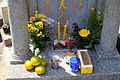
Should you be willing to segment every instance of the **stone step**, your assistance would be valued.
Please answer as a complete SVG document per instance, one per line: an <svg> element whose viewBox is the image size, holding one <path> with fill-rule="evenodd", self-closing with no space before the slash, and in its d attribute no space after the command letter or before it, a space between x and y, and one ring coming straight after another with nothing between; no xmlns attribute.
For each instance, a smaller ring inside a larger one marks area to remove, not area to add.
<svg viewBox="0 0 120 80"><path fill-rule="evenodd" d="M50 57L56 54L56 55L59 54L59 56L62 60L64 56L64 52L50 52L46 51L42 54L40 55L44 56L47 61L46 72L45 74L41 75L37 75L34 71L34 70L27 71L21 62L21 64L9 64L9 69L6 76L6 80L120 80L120 61L118 60L111 60L103 62L100 62L99 63L97 54L94 49L91 49L88 51L91 58L92 63L94 67L93 73L91 74L81 74L80 72L76 73L72 73L69 69L69 64L68 66L66 65L62 65L60 66L62 67L57 70L53 70L51 67L50 61ZM9 54L13 52L11 52L5 54L11 55Z"/></svg>
<svg viewBox="0 0 120 80"><path fill-rule="evenodd" d="M34 71L35 70L28 71L24 68L22 64L20 65L13 65L9 66L10 70L7 74L6 80L120 80L120 72L113 72L109 73L109 71L108 71L104 73L98 72L91 74L80 74L79 72L77 73L73 73L71 74L65 71L64 69L60 70L56 70L48 69L49 65L47 65L47 70L45 74L41 75L37 75Z"/></svg>

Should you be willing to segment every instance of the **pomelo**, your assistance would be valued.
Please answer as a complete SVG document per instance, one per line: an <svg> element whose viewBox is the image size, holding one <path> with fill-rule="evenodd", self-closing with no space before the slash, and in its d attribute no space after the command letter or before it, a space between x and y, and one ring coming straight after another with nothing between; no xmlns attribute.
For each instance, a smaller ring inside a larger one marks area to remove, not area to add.
<svg viewBox="0 0 120 80"><path fill-rule="evenodd" d="M46 66L47 63L45 59L41 58L41 65Z"/></svg>
<svg viewBox="0 0 120 80"><path fill-rule="evenodd" d="M35 72L38 74L44 74L46 70L45 66L40 65L35 68Z"/></svg>
<svg viewBox="0 0 120 80"><path fill-rule="evenodd" d="M31 61L33 66L37 66L41 63L41 59L37 56L33 56L31 59Z"/></svg>
<svg viewBox="0 0 120 80"><path fill-rule="evenodd" d="M29 60L27 60L24 64L25 68L28 70L30 70L34 68L34 66L33 66L31 61Z"/></svg>

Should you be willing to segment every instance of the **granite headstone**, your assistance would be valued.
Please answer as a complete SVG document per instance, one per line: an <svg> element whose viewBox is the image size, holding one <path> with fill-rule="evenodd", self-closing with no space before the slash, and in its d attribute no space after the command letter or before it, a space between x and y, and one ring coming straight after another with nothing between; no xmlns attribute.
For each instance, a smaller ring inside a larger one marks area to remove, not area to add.
<svg viewBox="0 0 120 80"><path fill-rule="evenodd" d="M85 19L84 19L86 14L88 10L88 0L38 0L37 5L37 7L40 13L45 13L43 14L49 15L47 16L55 20L55 24L57 27L57 22L60 21L69 21L69 26L73 26L71 25L75 22L82 26L85 25Z"/></svg>
<svg viewBox="0 0 120 80"><path fill-rule="evenodd" d="M4 24L9 24L8 13L8 8L6 7L2 7L2 11L3 21Z"/></svg>

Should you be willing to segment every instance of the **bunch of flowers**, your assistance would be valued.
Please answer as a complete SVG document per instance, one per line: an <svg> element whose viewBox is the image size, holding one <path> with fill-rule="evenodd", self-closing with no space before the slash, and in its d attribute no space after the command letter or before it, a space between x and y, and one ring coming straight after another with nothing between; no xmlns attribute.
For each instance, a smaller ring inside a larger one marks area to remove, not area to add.
<svg viewBox="0 0 120 80"><path fill-rule="evenodd" d="M5 34L10 33L10 28L9 24L3 24L2 26L4 33L7 33Z"/></svg>
<svg viewBox="0 0 120 80"><path fill-rule="evenodd" d="M50 19L46 17L46 15L38 13L38 11L35 11L35 13L34 17L30 17L28 21L28 30L30 35L30 39L32 43L34 49L33 50L34 53L36 49L39 49L41 52L45 47L47 42L50 41L50 38L48 34L49 33L47 29L48 29L51 23L46 20Z"/></svg>
<svg viewBox="0 0 120 80"><path fill-rule="evenodd" d="M96 11L95 8L90 8L89 14L87 16L86 22L87 28L83 28L83 29L78 28L78 24L76 22L74 25L74 30L72 34L73 37L77 46L77 47L81 48L85 48L83 47L86 46L92 45L93 41L96 36L101 30L103 22L103 15L99 12Z"/></svg>

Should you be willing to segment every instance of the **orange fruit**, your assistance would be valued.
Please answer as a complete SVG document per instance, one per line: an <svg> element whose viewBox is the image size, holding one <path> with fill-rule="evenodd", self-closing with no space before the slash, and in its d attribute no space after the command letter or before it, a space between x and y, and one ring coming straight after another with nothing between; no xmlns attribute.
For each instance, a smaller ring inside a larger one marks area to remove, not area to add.
<svg viewBox="0 0 120 80"><path fill-rule="evenodd" d="M27 60L24 64L25 68L28 70L30 70L34 68L34 66L33 66L31 61L29 60Z"/></svg>
<svg viewBox="0 0 120 80"><path fill-rule="evenodd" d="M35 68L35 72L38 74L44 74L46 70L45 66L40 65Z"/></svg>
<svg viewBox="0 0 120 80"><path fill-rule="evenodd" d="M67 56L72 57L73 55L72 54L68 52L67 55Z"/></svg>
<svg viewBox="0 0 120 80"><path fill-rule="evenodd" d="M41 63L41 59L37 56L33 56L31 59L31 61L33 66L37 66Z"/></svg>
<svg viewBox="0 0 120 80"><path fill-rule="evenodd" d="M46 66L47 63L45 59L41 58L41 65Z"/></svg>

